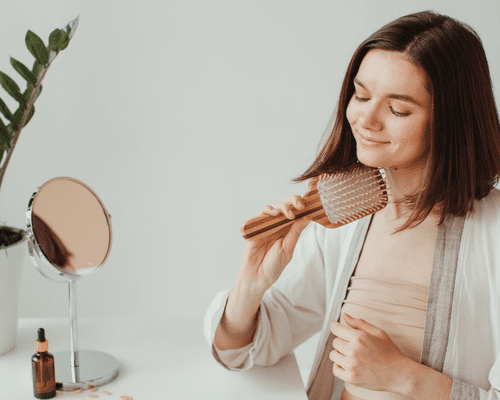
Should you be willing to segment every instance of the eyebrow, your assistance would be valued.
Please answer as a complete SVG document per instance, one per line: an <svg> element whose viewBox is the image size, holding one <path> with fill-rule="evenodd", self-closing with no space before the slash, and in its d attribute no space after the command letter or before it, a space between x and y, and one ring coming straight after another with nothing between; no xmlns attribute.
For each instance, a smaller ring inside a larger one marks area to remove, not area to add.
<svg viewBox="0 0 500 400"><path fill-rule="evenodd" d="M422 107L422 104L412 97L408 95L396 94L391 93L386 95L386 97L398 100L409 102ZM366 90L368 90L364 84L356 77L353 80L354 82Z"/></svg>

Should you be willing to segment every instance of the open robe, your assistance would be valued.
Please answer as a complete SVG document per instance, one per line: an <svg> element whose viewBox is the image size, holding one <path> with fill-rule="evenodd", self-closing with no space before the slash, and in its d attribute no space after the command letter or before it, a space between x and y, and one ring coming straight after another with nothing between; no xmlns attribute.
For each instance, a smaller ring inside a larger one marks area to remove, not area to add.
<svg viewBox="0 0 500 400"><path fill-rule="evenodd" d="M494 188L488 196L476 202L474 211L466 217L456 217L448 215L438 231L430 284L420 362L452 378L453 384L450 399L471 400L500 400L500 191ZM312 222L302 232L291 260L278 280L264 295L259 310L257 330L252 343L242 349L217 351L213 344L215 332L223 313L230 289L218 293L208 309L205 319L205 335L215 357L225 367L234 370L246 370L254 365L271 366L317 332L321 332L307 388L311 399L311 386L319 387L315 382L325 352L332 352L330 323L339 320L342 303L346 296L348 285L361 251L372 215L339 228L329 229ZM343 382L332 374L321 380L320 386L329 387L329 399L340 400ZM230 360L235 367L228 367L221 359Z"/></svg>

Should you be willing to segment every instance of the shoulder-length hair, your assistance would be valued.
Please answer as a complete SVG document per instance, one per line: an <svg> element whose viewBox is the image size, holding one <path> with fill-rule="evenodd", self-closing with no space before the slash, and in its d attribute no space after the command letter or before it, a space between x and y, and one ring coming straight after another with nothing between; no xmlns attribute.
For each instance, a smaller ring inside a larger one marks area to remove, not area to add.
<svg viewBox="0 0 500 400"><path fill-rule="evenodd" d="M317 157L308 170L291 181L296 183L324 173L330 173L358 162L356 154L356 143L346 116L346 110L354 91L353 80L366 53L372 48L403 53L412 62L426 72L431 86L430 90L433 101L430 148L426 169L420 186L416 192L406 197L403 202L409 204L411 211L407 220L395 233L418 225L430 214L436 205L441 214L440 225L448 214L463 216L474 210L474 200L484 198L498 182L500 171L500 122L495 102L487 60L480 38L471 27L452 18L429 11L404 16L384 26L364 41L356 50L350 62L344 78L336 113L332 117L319 145Z"/></svg>

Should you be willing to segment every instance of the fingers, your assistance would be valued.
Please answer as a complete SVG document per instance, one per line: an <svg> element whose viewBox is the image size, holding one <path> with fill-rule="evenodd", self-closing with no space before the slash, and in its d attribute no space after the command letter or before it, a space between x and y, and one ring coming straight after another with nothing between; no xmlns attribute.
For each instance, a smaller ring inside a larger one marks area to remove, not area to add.
<svg viewBox="0 0 500 400"><path fill-rule="evenodd" d="M334 374L337 372L345 371L344 367L346 366L347 361L347 357L335 350L334 350L329 353L329 357L332 362L334 363L333 368L334 366ZM336 371L335 370L336 368L338 370Z"/></svg>
<svg viewBox="0 0 500 400"><path fill-rule="evenodd" d="M350 353L349 344L350 343L338 337L337 337L333 340L332 345L334 349L335 350L343 355L349 355Z"/></svg>
<svg viewBox="0 0 500 400"><path fill-rule="evenodd" d="M337 321L333 321L330 326L331 332L336 336L347 341L351 341L355 339L358 331L352 327L346 326L342 324Z"/></svg>
<svg viewBox="0 0 500 400"><path fill-rule="evenodd" d="M344 368L339 364L334 362L333 364L333 368L332 369L333 375L337 377L345 382L349 382L348 377Z"/></svg>
<svg viewBox="0 0 500 400"><path fill-rule="evenodd" d="M308 220L299 220L293 223L289 231L284 238L282 244L284 251L289 254L293 254L293 251L302 232L310 221Z"/></svg>
<svg viewBox="0 0 500 400"><path fill-rule="evenodd" d="M385 332L377 327L373 325L362 319L353 318L353 317L346 313L342 314L347 325L355 329L367 332L375 336L381 337L385 336Z"/></svg>
<svg viewBox="0 0 500 400"><path fill-rule="evenodd" d="M305 207L305 203L301 196L295 195L286 198L281 202L274 203L272 206L268 205L263 208L257 215L273 215L275 216L281 213L289 219L294 219L297 210L301 210Z"/></svg>
<svg viewBox="0 0 500 400"><path fill-rule="evenodd" d="M297 195L293 195L288 197L283 200L283 203L288 204L292 204L295 208L299 210L303 208L304 208L304 201L302 197Z"/></svg>

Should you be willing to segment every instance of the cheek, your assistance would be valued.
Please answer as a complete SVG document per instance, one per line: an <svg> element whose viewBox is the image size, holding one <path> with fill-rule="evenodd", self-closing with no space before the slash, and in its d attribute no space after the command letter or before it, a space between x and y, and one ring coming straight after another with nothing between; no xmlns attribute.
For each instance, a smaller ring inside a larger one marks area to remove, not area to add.
<svg viewBox="0 0 500 400"><path fill-rule="evenodd" d="M430 147L430 134L425 124L420 124L413 122L407 124L403 124L398 127L395 126L393 132L399 132L400 134L394 136L395 141L403 150L416 156L420 156L428 151Z"/></svg>

